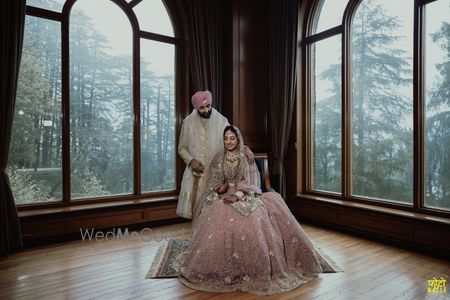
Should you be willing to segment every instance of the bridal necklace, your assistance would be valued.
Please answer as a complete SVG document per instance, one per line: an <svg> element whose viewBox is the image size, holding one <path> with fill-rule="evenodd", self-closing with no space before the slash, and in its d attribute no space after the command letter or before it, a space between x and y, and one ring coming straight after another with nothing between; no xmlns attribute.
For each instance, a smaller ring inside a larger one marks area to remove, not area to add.
<svg viewBox="0 0 450 300"><path fill-rule="evenodd" d="M226 157L226 161L232 163L236 162L239 158L239 152L235 153L227 153Z"/></svg>
<svg viewBox="0 0 450 300"><path fill-rule="evenodd" d="M232 186L238 182L239 173L240 167L240 152L238 151L237 153L233 153L227 152L224 158L223 169L223 178L227 180Z"/></svg>

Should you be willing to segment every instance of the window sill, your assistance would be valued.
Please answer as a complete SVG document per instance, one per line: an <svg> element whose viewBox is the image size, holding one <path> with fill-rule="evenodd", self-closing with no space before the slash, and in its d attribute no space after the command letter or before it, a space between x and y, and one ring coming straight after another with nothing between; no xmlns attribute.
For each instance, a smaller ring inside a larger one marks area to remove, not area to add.
<svg viewBox="0 0 450 300"><path fill-rule="evenodd" d="M416 220L437 223L443 225L450 225L450 218L441 217L428 215L427 214L405 211L398 209L389 208L377 206L376 205L364 204L350 201L331 199L324 198L311 195L298 194L293 197L295 201L296 200L310 200L326 204L331 204L336 206L352 208L364 210L369 212L378 213L394 216L408 218Z"/></svg>
<svg viewBox="0 0 450 300"><path fill-rule="evenodd" d="M441 256L447 259L450 258L450 240L447 238L450 233L450 218L439 216L428 215L421 212L408 211L404 211L400 209L383 207L365 203L353 202L348 200L334 199L301 194L292 196L289 206L294 215L298 217L302 220L320 224L337 230L341 230L378 241L420 251L428 255L433 254Z"/></svg>
<svg viewBox="0 0 450 300"><path fill-rule="evenodd" d="M71 206L61 207L57 207L29 210L19 211L18 214L19 218L23 218L36 216L49 215L61 214L75 212L86 211L90 211L109 208L124 207L130 207L148 204L158 203L177 200L177 196L166 196L162 197L157 197L129 200L98 203L80 204Z"/></svg>

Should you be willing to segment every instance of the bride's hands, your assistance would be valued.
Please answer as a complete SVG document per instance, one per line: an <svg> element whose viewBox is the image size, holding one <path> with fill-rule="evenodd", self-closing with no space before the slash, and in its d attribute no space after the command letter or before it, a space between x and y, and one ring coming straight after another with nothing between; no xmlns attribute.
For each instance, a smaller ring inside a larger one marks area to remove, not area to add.
<svg viewBox="0 0 450 300"><path fill-rule="evenodd" d="M232 195L226 195L223 200L225 204L228 204L242 200L244 196L244 193L242 191L238 191Z"/></svg>
<svg viewBox="0 0 450 300"><path fill-rule="evenodd" d="M237 201L239 200L235 197L237 196L231 195L226 195L223 200L224 203L227 204L229 204Z"/></svg>
<svg viewBox="0 0 450 300"><path fill-rule="evenodd" d="M218 193L221 194L225 193L228 189L229 187L228 182L224 182L217 190Z"/></svg>
<svg viewBox="0 0 450 300"><path fill-rule="evenodd" d="M243 192L239 190L240 191L237 191L234 195L236 196L238 200L242 200L243 196L244 198L244 194Z"/></svg>

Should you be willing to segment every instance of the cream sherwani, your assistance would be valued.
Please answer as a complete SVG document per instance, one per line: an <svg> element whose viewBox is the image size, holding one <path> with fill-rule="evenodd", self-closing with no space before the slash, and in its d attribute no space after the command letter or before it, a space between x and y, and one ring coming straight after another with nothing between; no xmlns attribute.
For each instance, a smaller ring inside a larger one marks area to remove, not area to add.
<svg viewBox="0 0 450 300"><path fill-rule="evenodd" d="M202 189L204 182L204 174L198 180L197 195L193 195L194 177L192 171L188 165L193 158L199 161L204 165L206 173L210 162L214 155L223 148L223 131L225 127L229 125L228 120L213 108L209 119L202 118L195 108L190 115L185 118L182 125L178 148L178 152L186 164L186 168L183 175L177 209L177 214L182 217L192 219L192 200L197 197Z"/></svg>

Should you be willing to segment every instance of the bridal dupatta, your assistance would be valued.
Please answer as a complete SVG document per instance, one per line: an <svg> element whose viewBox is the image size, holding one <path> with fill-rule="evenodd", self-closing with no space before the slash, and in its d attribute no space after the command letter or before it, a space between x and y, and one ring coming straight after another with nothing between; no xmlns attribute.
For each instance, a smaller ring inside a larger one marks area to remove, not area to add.
<svg viewBox="0 0 450 300"><path fill-rule="evenodd" d="M259 172L255 163L249 164L244 152L244 142L240 130L236 127L234 127L238 134L239 144L239 168L237 178L239 179L235 186L230 188L225 194L219 195L216 191L224 183L224 168L226 152L228 150L219 151L212 159L207 173L205 178L206 182L201 193L200 197L198 197L194 207L194 222L203 209L210 205L215 201L221 199L226 195L233 194L237 191L240 190L244 192L244 201L238 201L230 205L243 214L248 214L256 208L257 206L262 204L258 198L258 195L261 194Z"/></svg>

